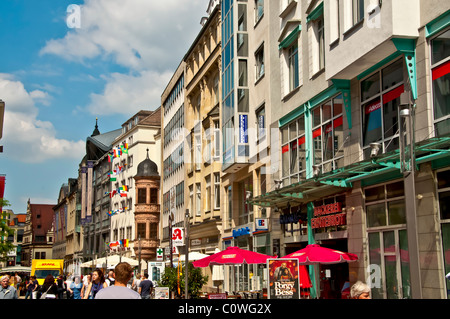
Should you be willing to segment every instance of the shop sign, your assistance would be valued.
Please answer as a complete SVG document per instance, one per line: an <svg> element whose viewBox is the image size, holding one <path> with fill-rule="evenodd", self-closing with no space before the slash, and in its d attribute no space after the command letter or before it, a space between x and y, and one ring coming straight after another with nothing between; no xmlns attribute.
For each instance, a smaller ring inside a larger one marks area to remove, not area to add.
<svg viewBox="0 0 450 319"><path fill-rule="evenodd" d="M333 226L337 226L346 225L346 214L342 212L342 205L340 202L319 206L314 208L314 218L311 219L311 228L313 229L329 227Z"/></svg>
<svg viewBox="0 0 450 319"><path fill-rule="evenodd" d="M249 227L245 227L241 228L238 229L234 230L233 231L233 237L235 238L240 236L249 235L250 235L250 231L251 231Z"/></svg>
<svg viewBox="0 0 450 319"><path fill-rule="evenodd" d="M301 220L299 212L296 212L288 214L280 215L280 224L298 223Z"/></svg>
<svg viewBox="0 0 450 319"><path fill-rule="evenodd" d="M184 246L184 230L185 229L177 227L179 228L173 228L172 231L172 245L175 246Z"/></svg>
<svg viewBox="0 0 450 319"><path fill-rule="evenodd" d="M255 230L258 231L268 230L268 219L264 218L256 218L255 221Z"/></svg>

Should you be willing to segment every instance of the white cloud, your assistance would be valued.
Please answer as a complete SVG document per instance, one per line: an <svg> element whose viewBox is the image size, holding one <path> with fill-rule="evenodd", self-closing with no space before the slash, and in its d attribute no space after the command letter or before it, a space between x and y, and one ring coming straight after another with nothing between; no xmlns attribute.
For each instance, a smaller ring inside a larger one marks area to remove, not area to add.
<svg viewBox="0 0 450 319"><path fill-rule="evenodd" d="M160 105L161 95L169 80L201 28L200 18L205 15L209 0L167 0L163 1L147 0L130 0L124 5L122 0L85 0L80 12L81 23L80 28L70 29L63 38L48 40L40 55L49 54L56 55L64 59L88 65L90 59L100 59L106 61L113 61L118 65L130 70L129 74L114 73L101 76L106 82L102 92L91 93L88 105L78 109L86 109L94 115L111 114L128 114L143 109L154 109Z"/></svg>
<svg viewBox="0 0 450 319"><path fill-rule="evenodd" d="M131 114L140 110L153 110L160 106L160 97L172 74L168 72L160 74L155 72L147 71L141 71L137 76L114 73L112 75L105 77L107 83L102 94L97 94L93 93L90 97L91 101L87 108L93 114L111 114L115 113L126 114Z"/></svg>
<svg viewBox="0 0 450 319"><path fill-rule="evenodd" d="M2 143L5 147L4 151L4 155L22 162L35 163L42 162L48 159L61 158L79 158L85 153L85 145L84 141L70 141L63 139L58 139L52 123L47 121L42 121L37 118L39 111L35 104L35 100L39 100L42 104L47 104L48 93L40 90L35 90L31 92L27 91L22 83L13 79L10 75L0 74L0 96L5 103L4 125Z"/></svg>
<svg viewBox="0 0 450 319"><path fill-rule="evenodd" d="M112 57L117 64L136 70L150 69L160 72L177 65L201 28L199 23L201 16L205 15L209 0L167 0L163 1L145 0L127 0L126 5L123 4L123 0L86 0L80 11L81 24L79 28L70 29L64 38L49 40L41 51L41 54L54 54L68 60L81 61L98 57L107 58Z"/></svg>

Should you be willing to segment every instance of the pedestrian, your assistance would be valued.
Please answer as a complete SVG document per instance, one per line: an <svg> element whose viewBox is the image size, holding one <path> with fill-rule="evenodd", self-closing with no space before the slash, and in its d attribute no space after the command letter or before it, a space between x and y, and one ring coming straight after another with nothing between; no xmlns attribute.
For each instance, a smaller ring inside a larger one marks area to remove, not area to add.
<svg viewBox="0 0 450 319"><path fill-rule="evenodd" d="M138 292L139 292L139 288L140 282L144 279L143 274L138 274L140 275L135 276L133 283L134 284L132 288L134 290Z"/></svg>
<svg viewBox="0 0 450 319"><path fill-rule="evenodd" d="M115 283L114 272L115 271L111 270L108 272L108 276L105 281L106 281L108 286L113 286Z"/></svg>
<svg viewBox="0 0 450 319"><path fill-rule="evenodd" d="M58 299L63 299L64 295L65 290L66 292L66 287L64 279L62 275L60 275L57 280L57 291Z"/></svg>
<svg viewBox="0 0 450 319"><path fill-rule="evenodd" d="M138 291L141 296L142 299L150 299L152 294L153 288L153 283L152 281L148 279L148 273L144 273L143 275L143 279L140 283L139 287L139 291Z"/></svg>
<svg viewBox="0 0 450 319"><path fill-rule="evenodd" d="M25 299L29 299L27 298L30 297L30 299L34 299L33 296L33 292L35 292L38 287L38 283L36 279L36 276L31 276L26 285L26 292Z"/></svg>
<svg viewBox="0 0 450 319"><path fill-rule="evenodd" d="M101 269L98 268L93 271L92 276L92 280L86 290L83 298L86 299L94 299L97 293L102 289L108 287L104 277L103 272Z"/></svg>
<svg viewBox="0 0 450 319"><path fill-rule="evenodd" d="M79 276L75 276L74 279L68 288L68 290L73 297L73 299L82 299L82 297L81 293L83 288L83 284L81 281Z"/></svg>
<svg viewBox="0 0 450 319"><path fill-rule="evenodd" d="M15 287L10 285L10 277L5 275L0 278L1 285L0 288L0 299L18 299L18 297L17 292Z"/></svg>
<svg viewBox="0 0 450 319"><path fill-rule="evenodd" d="M127 284L133 276L133 271L131 265L126 262L122 262L117 264L114 271L115 275L115 285L103 289L98 292L95 299L141 299L141 296L135 291L127 287Z"/></svg>
<svg viewBox="0 0 450 319"><path fill-rule="evenodd" d="M19 295L20 293L20 286L22 282L22 279L16 271L15 276L15 281L16 287L15 287L18 293Z"/></svg>
<svg viewBox="0 0 450 319"><path fill-rule="evenodd" d="M54 278L51 274L48 274L45 279L43 285L39 288L39 292L40 294L39 299L55 299L57 298L58 290L57 285Z"/></svg>
<svg viewBox="0 0 450 319"><path fill-rule="evenodd" d="M87 288L91 282L91 274L88 274L82 278L83 280L83 285L81 293L81 298L84 299L85 292L87 291Z"/></svg>
<svg viewBox="0 0 450 319"><path fill-rule="evenodd" d="M350 298L353 299L371 299L370 296L370 287L366 284L360 281L358 281L351 287L350 292Z"/></svg>

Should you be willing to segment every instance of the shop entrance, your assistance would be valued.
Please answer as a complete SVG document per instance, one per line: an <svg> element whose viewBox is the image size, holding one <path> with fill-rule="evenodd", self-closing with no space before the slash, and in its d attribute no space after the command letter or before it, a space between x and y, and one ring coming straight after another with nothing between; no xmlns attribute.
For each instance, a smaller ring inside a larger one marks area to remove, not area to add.
<svg viewBox="0 0 450 319"><path fill-rule="evenodd" d="M327 265L323 264L319 265L319 271L318 275L319 287L320 291L318 295L320 299L340 299L347 295L342 293L344 285L349 279L349 272L348 263L340 263L338 264L331 264ZM330 240L322 241L321 246L332 249L335 249L340 251L347 252L347 239L341 240Z"/></svg>

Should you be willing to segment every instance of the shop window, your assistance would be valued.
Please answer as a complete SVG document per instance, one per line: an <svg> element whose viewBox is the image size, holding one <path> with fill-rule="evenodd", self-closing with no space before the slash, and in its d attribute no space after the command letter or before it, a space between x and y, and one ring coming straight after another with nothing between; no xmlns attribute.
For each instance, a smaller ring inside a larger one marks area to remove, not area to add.
<svg viewBox="0 0 450 319"><path fill-rule="evenodd" d="M312 110L312 115L314 160L314 165L320 165L322 173L328 172L344 166L343 137L343 117L342 113L343 97L341 93L339 95Z"/></svg>
<svg viewBox="0 0 450 319"><path fill-rule="evenodd" d="M370 143L377 142L381 143L383 153L393 150L398 149L399 145L398 109L400 101L400 95L404 92L403 73L403 60L400 59L383 69L370 76L361 82L361 96L363 132L362 137L364 155L365 159L370 157Z"/></svg>
<svg viewBox="0 0 450 319"><path fill-rule="evenodd" d="M441 136L450 133L450 29L449 29L438 36L431 41L432 57L431 61L432 65L432 80L433 100L435 129L435 136Z"/></svg>
<svg viewBox="0 0 450 319"><path fill-rule="evenodd" d="M444 263L444 276L450 272L450 208L450 170L445 170L447 171L437 172L438 190L439 206L441 226L442 240L442 247ZM450 279L446 278L445 280L447 288L447 298L450 299Z"/></svg>
<svg viewBox="0 0 450 319"><path fill-rule="evenodd" d="M411 298L410 291L410 278L408 246L407 240L406 217L404 191L404 183L401 181L365 189L366 219L368 230L369 250L370 266L373 271L378 270L381 276L374 276L371 283L372 291L372 298L377 299L396 299Z"/></svg>

